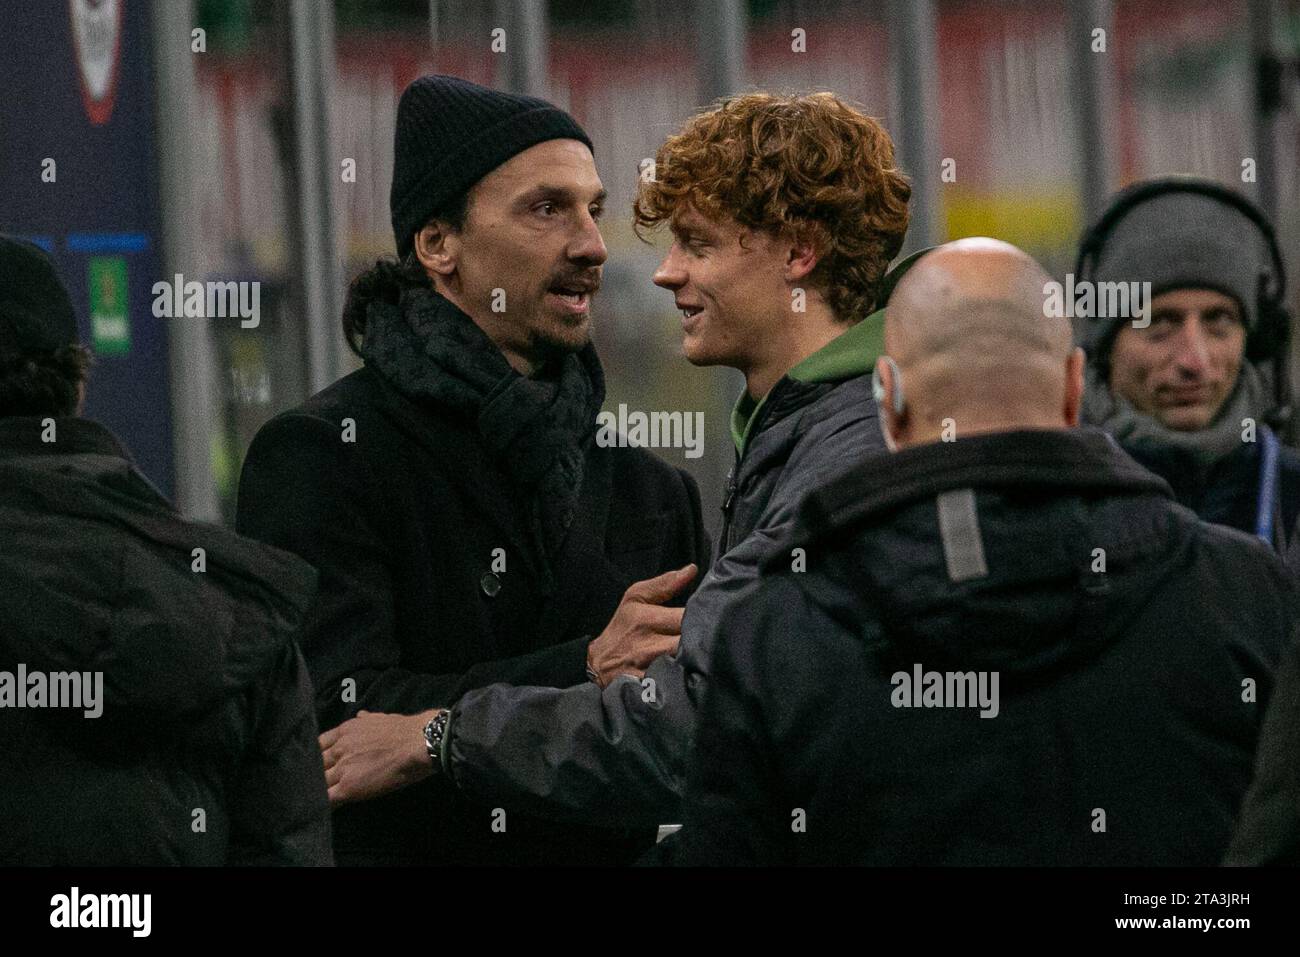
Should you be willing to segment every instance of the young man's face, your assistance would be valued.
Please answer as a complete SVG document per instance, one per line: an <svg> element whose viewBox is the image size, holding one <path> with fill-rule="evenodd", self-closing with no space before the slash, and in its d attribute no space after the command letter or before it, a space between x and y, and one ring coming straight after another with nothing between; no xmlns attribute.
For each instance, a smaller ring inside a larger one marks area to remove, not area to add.
<svg viewBox="0 0 1300 957"><path fill-rule="evenodd" d="M1174 431L1193 431L1209 426L1235 387L1243 360L1246 333L1240 309L1234 299L1212 290L1182 289L1163 293L1152 300L1150 325L1139 330L1126 323L1115 339L1111 353L1110 389Z"/></svg>
<svg viewBox="0 0 1300 957"><path fill-rule="evenodd" d="M470 190L466 228L448 237L448 248L454 254L458 304L478 322L512 361L520 357L531 368L553 354L579 351L589 341L591 300L599 286L607 252L597 224L606 195L589 149L576 139L546 141L521 152L484 177Z"/></svg>
<svg viewBox="0 0 1300 957"><path fill-rule="evenodd" d="M706 218L691 206L685 206L671 221L673 242L652 280L658 285L673 292L677 307L682 311L683 348L686 359L698 366L725 365L746 372L766 359L764 349L773 343L772 328L788 317L792 309L791 292L783 277L788 247L766 233L745 228L729 217L721 221Z"/></svg>

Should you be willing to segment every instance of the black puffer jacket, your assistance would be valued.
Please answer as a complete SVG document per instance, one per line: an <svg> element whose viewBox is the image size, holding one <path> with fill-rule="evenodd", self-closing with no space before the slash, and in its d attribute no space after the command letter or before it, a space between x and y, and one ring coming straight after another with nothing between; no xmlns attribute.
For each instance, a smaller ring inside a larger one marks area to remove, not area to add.
<svg viewBox="0 0 1300 957"><path fill-rule="evenodd" d="M331 864L328 808L308 676L293 639L314 592L315 576L305 562L222 529L184 522L130 464L112 436L99 425L79 419L52 419L52 434L38 418L0 418L0 673L103 672L98 717L85 717L85 709L0 707L0 864L111 865L210 864Z"/></svg>
<svg viewBox="0 0 1300 957"><path fill-rule="evenodd" d="M807 549L807 572L795 572L776 550L761 593L731 614L722 627L688 787L678 860L685 863L1035 864L1210 865L1220 861L1250 776L1252 756L1279 655L1299 615L1295 590L1281 563L1262 543L1233 530L1205 523L1170 500L1166 483L1139 467L1100 432L1061 430L977 436L874 457L808 498L788 545ZM927 698L901 696L918 666L925 672L981 675L994 707L960 706L960 698Z"/></svg>

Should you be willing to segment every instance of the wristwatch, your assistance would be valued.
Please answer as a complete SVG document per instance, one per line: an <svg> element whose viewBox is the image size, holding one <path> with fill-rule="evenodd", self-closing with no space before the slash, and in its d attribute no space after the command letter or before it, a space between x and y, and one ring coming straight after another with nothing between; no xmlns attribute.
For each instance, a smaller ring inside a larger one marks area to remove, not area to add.
<svg viewBox="0 0 1300 957"><path fill-rule="evenodd" d="M444 769L442 751L444 744L447 726L450 718L450 709L442 709L425 725L424 734L427 751L435 774L441 773Z"/></svg>

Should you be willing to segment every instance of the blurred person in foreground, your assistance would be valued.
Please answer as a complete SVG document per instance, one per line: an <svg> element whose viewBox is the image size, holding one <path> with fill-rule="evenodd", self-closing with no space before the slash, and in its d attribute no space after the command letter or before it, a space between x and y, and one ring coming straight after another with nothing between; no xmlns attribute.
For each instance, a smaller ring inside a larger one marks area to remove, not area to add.
<svg viewBox="0 0 1300 957"><path fill-rule="evenodd" d="M1173 501L1166 483L1130 459L1101 431L1076 429L1083 388L1083 361L1066 319L1043 317L1044 271L1019 249L994 240L970 238L929 251L902 279L886 307L885 354L876 363L881 421L891 453L865 460L804 500L794 531L765 567L764 588L724 619L687 791L678 858L681 863L1036 864L1209 865L1221 860L1244 791L1274 667L1298 616L1297 596L1280 559L1253 537L1203 521ZM806 550L807 571L792 571L784 557L794 547Z"/></svg>
<svg viewBox="0 0 1300 957"><path fill-rule="evenodd" d="M237 521L241 531L295 552L318 567L323 587L301 642L315 685L339 862L362 864L615 864L636 858L654 840L655 828L614 819L601 828L542 821L521 805L464 793L442 772L448 740L483 741L491 729L460 732L452 712L458 701L496 683L566 687L633 673L678 644L683 602L709 551L695 481L646 450L598 443L597 418L606 392L601 364L591 340L592 306L607 255L598 224L606 200L586 132L567 113L539 99L494 91L454 77L426 75L407 87L397 109L391 213L399 262L381 261L354 281L344 312L343 329L365 366L263 426L250 448L241 479ZM394 754L415 759L402 769L400 792L385 794L378 769ZM361 712L386 712L386 718L343 725Z"/></svg>
<svg viewBox="0 0 1300 957"><path fill-rule="evenodd" d="M187 523L133 466L126 451L107 429L79 416L91 355L78 341L74 308L49 258L33 244L0 238L0 607L0 864L74 866L197 864L331 864L329 816L308 675L293 639L316 586L312 569L294 557L213 526Z"/></svg>
<svg viewBox="0 0 1300 957"><path fill-rule="evenodd" d="M1229 865L1300 865L1300 634L1292 638L1275 675L1275 687L1260 736L1255 762L1255 775L1241 811L1240 819L1225 861Z"/></svg>
<svg viewBox="0 0 1300 957"><path fill-rule="evenodd" d="M1168 481L1177 499L1204 519L1254 534L1283 553L1300 513L1300 454L1282 444L1271 426L1283 422L1291 407L1286 371L1290 321L1284 309L1285 277L1272 226L1249 200L1215 183L1185 177L1140 183L1120 193L1083 241L1075 279L1099 287L1091 313L1103 312L1110 301L1102 284L1120 284L1139 291L1149 282L1148 308L1084 319L1083 344L1088 353L1082 420L1109 431L1130 455Z"/></svg>
<svg viewBox="0 0 1300 957"><path fill-rule="evenodd" d="M870 381L871 366L881 346L883 316L871 312L884 301L895 274L885 275L907 229L910 186L895 166L892 140L880 124L829 93L787 97L758 93L728 99L694 117L658 151L655 180L643 185L634 211L638 227L669 226L673 241L653 280L672 293L681 312L685 358L695 366L725 365L744 372L746 387L730 419L736 462L728 483L721 535L709 573L686 605L680 648L659 656L641 672L565 689L493 685L467 694L454 706L442 769L458 788L486 802L559 819L655 824L676 822L715 630L731 606L742 605L761 590L758 562L779 541L801 496L882 443ZM366 782L366 787L400 787L423 760L417 748L392 753L386 769ZM399 720L372 714L339 730L363 740L367 729Z"/></svg>

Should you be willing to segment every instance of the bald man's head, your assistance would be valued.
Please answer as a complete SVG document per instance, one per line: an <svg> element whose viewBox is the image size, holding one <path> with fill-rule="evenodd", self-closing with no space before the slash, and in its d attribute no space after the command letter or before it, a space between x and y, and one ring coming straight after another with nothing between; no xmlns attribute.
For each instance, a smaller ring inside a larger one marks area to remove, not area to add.
<svg viewBox="0 0 1300 957"><path fill-rule="evenodd" d="M1024 428L1058 428L1076 424L1082 385L1083 355L1074 347L1069 319L1045 316L1045 286L1052 279L1029 255L1009 244L984 237L949 242L920 258L896 286L886 308L884 346L901 376L905 406L900 415L891 409L897 383L888 361L879 362L880 375L890 399L882 404L887 432L898 445L916 444L949 436Z"/></svg>

